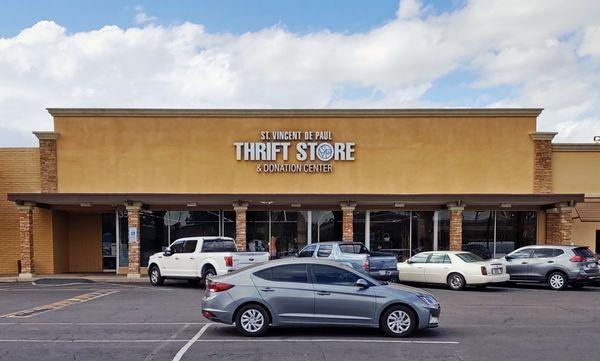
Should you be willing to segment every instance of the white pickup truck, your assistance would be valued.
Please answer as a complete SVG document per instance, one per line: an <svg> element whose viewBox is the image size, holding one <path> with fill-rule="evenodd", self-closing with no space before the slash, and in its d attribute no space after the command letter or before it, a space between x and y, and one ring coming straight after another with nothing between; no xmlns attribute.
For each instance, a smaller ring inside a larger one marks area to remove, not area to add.
<svg viewBox="0 0 600 361"><path fill-rule="evenodd" d="M237 252L235 241L231 238L225 237L190 237L179 239L172 243L164 252L160 252L150 256L148 264L148 272L151 284L158 287L163 284L165 279L187 279L192 285L200 282L204 283L209 276L226 274L254 263L265 262L269 260L269 254L265 252Z"/></svg>

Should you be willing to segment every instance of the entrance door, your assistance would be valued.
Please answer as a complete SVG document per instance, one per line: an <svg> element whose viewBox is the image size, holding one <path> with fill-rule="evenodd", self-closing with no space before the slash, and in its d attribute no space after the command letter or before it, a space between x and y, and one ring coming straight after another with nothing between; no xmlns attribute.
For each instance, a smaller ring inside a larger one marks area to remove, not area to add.
<svg viewBox="0 0 600 361"><path fill-rule="evenodd" d="M116 272L117 264L117 248L116 225L116 221L114 212L109 214L102 214L102 268L103 272Z"/></svg>

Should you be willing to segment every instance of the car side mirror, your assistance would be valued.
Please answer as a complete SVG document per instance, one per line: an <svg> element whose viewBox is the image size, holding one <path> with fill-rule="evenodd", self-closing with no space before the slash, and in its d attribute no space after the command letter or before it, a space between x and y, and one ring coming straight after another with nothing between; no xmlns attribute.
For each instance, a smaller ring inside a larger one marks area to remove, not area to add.
<svg viewBox="0 0 600 361"><path fill-rule="evenodd" d="M163 256L169 256L173 254L173 253L168 247L167 249L165 249L163 254L165 255Z"/></svg>
<svg viewBox="0 0 600 361"><path fill-rule="evenodd" d="M407 258L406 263L409 264L413 263L409 258L408 260Z"/></svg>
<svg viewBox="0 0 600 361"><path fill-rule="evenodd" d="M365 289L369 287L369 285L367 281L361 278L356 281L355 285L360 288Z"/></svg>
<svg viewBox="0 0 600 361"><path fill-rule="evenodd" d="M295 257L299 257L299 253L297 252L296 252L292 255Z"/></svg>

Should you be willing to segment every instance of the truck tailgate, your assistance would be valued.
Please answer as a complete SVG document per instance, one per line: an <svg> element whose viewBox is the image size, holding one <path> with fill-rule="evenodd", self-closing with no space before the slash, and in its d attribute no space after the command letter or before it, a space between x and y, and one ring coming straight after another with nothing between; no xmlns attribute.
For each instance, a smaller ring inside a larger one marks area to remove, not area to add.
<svg viewBox="0 0 600 361"><path fill-rule="evenodd" d="M369 268L371 271L380 270L387 270L391 269L396 270L397 268L397 260L395 256L369 256Z"/></svg>
<svg viewBox="0 0 600 361"><path fill-rule="evenodd" d="M265 262L269 260L269 254L266 252L236 252L232 254L233 258L233 269L235 270L240 269L253 264L258 263Z"/></svg>

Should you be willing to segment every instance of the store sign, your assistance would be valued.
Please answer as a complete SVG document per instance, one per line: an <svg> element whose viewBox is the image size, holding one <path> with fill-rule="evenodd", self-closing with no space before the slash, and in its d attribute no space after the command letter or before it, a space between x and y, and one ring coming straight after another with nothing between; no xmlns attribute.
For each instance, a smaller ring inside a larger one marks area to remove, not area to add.
<svg viewBox="0 0 600 361"><path fill-rule="evenodd" d="M260 131L260 142L235 142L234 145L237 161L256 161L256 171L262 173L328 173L333 171L333 163L339 161L343 162L355 160L355 142L334 142L332 132L328 131Z"/></svg>

